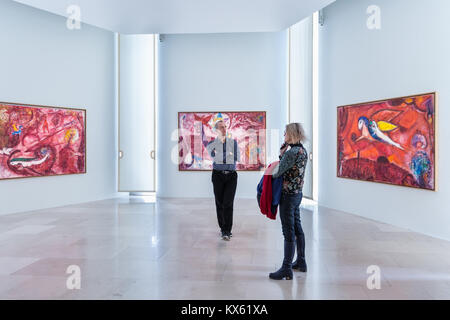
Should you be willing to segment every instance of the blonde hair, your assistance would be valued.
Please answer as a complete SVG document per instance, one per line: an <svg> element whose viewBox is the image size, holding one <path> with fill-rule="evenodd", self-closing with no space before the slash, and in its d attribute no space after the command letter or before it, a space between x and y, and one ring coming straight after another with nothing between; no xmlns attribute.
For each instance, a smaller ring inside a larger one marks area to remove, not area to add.
<svg viewBox="0 0 450 320"><path fill-rule="evenodd" d="M306 136L303 128L301 124L299 123L291 123L287 125L286 126L286 131L287 139L288 143L292 143L293 144L303 142L307 141L306 140Z"/></svg>

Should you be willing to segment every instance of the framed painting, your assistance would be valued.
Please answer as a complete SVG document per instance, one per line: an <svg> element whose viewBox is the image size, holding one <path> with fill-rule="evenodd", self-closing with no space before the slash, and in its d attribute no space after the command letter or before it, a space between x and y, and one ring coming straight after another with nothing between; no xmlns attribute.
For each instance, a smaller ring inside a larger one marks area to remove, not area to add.
<svg viewBox="0 0 450 320"><path fill-rule="evenodd" d="M0 102L0 180L7 179L50 176L86 173L86 110L67 108Z"/></svg>
<svg viewBox="0 0 450 320"><path fill-rule="evenodd" d="M179 171L197 171L212 170L213 161L208 153L206 149L206 145L215 139L217 135L215 128L215 123L220 120L224 121L227 127L227 136L236 140L239 148L241 157L236 164L236 170L245 171L259 171L264 170L266 162L266 111L235 112L228 111L226 112L178 112L178 121Z"/></svg>
<svg viewBox="0 0 450 320"><path fill-rule="evenodd" d="M404 186L435 191L437 187L436 182L436 137L437 95L436 92L343 106L337 108L337 177Z"/></svg>

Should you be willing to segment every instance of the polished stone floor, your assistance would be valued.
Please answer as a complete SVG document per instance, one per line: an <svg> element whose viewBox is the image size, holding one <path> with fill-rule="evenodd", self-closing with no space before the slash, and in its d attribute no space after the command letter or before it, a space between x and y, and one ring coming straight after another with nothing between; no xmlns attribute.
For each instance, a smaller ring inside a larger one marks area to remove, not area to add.
<svg viewBox="0 0 450 320"><path fill-rule="evenodd" d="M450 299L450 243L406 230L327 208L302 204L302 222L307 241L306 250L309 273L296 273L292 281L273 281L267 275L280 267L283 253L283 243L279 218L273 221L260 214L255 200L236 200L233 234L231 242L220 240L217 226L213 199L158 199L155 203L147 198L131 198L115 199L23 213L0 216L0 299ZM367 267L377 265L380 271L380 288L369 290ZM67 273L69 266L78 266L80 273L81 288L69 290L68 286L77 274Z"/></svg>

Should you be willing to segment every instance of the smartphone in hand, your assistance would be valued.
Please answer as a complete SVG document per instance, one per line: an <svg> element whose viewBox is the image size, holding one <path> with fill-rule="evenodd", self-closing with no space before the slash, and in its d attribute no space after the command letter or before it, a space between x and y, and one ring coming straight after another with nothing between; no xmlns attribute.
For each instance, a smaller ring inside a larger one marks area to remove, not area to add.
<svg viewBox="0 0 450 320"><path fill-rule="evenodd" d="M282 156L289 146L287 143L283 143L283 144L280 148L280 156Z"/></svg>
<svg viewBox="0 0 450 320"><path fill-rule="evenodd" d="M280 150L281 150L287 147L288 145L285 141L280 148Z"/></svg>

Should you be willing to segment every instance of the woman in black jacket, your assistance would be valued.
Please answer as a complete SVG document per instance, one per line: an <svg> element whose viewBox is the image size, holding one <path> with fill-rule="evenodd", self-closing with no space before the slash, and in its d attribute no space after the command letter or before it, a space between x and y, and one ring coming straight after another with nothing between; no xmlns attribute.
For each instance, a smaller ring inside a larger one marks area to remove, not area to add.
<svg viewBox="0 0 450 320"><path fill-rule="evenodd" d="M284 279L291 280L293 276L292 268L304 272L308 271L305 259L305 239L300 220L300 211L299 207L303 196L302 191L304 181L304 177L308 156L307 152L302 143L305 139L304 131L300 123L291 123L286 126L285 135L285 142L280 150L280 161L278 171L273 172L273 179L283 175L283 181L282 194L280 202L280 216L284 238L284 258L282 266L278 271L268 274L271 279L279 280ZM297 246L297 259L293 264L292 262L295 252L295 246Z"/></svg>

